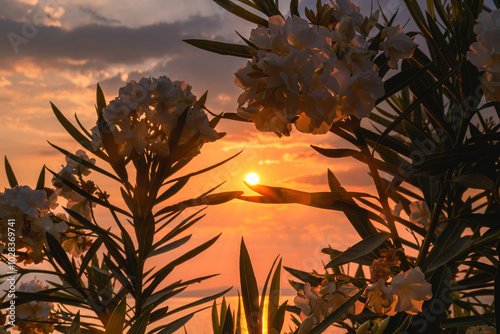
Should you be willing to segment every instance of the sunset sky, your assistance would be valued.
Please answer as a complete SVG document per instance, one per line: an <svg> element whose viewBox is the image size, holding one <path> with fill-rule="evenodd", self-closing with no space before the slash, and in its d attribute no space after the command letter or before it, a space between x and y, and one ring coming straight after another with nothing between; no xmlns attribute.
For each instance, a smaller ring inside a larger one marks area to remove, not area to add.
<svg viewBox="0 0 500 334"><path fill-rule="evenodd" d="M0 154L8 156L20 183L35 186L38 174L43 165L58 171L65 159L47 144L47 140L74 153L79 147L58 123L50 108L50 100L71 120L75 112L88 129L95 125L95 86L98 81L103 88L108 101L116 96L120 87L130 80L148 76L166 75L175 80L184 80L192 85L197 97L209 90L207 106L214 112L235 111L241 89L234 84L234 73L246 60L211 54L183 43L182 38L202 38L239 43L235 30L247 37L253 27L219 8L209 0L176 1L172 0L131 1L125 0L26 0L22 1L0 0ZM191 230L194 235L185 251L219 233L223 233L219 241L206 252L186 265L180 276L187 278L214 273L222 275L192 289L210 289L225 286L238 286L238 253L240 240L243 235L252 257L258 280L262 284L275 256L282 255L284 265L307 271L314 269L322 271L322 261L327 262L328 258L320 254L320 249L329 245L342 251L359 239L343 214L295 205L261 205L235 201L226 204L208 208L206 217ZM332 135L312 136L293 131L291 137L280 139L273 134L260 133L251 125L222 120L217 130L227 132L227 136L218 142L206 144L190 168L195 170L220 161L242 150L242 154L228 164L192 180L177 199L182 200L194 197L224 181L221 191L242 190L253 193L242 183L247 173L258 173L262 184L287 187L307 191L328 191L326 173L329 167L349 191L372 191L371 182L365 167L350 159L332 160L322 157L310 148L310 144L326 147L348 147ZM391 15L400 6L400 22L406 22L408 16L402 1L392 0L384 3L386 14ZM119 203L116 185L98 178L98 185L110 192ZM8 187L3 164L0 168L0 187ZM370 1L358 2L366 16L370 11ZM283 274L282 286L287 287L288 274Z"/></svg>

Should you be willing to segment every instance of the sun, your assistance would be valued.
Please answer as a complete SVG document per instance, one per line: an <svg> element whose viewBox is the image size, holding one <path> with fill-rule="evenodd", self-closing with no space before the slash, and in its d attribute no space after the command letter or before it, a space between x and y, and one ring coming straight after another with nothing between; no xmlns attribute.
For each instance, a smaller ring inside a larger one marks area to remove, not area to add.
<svg viewBox="0 0 500 334"><path fill-rule="evenodd" d="M254 185L258 184L260 179L258 175L257 174L252 172L252 173L247 174L245 180L248 184L253 185Z"/></svg>

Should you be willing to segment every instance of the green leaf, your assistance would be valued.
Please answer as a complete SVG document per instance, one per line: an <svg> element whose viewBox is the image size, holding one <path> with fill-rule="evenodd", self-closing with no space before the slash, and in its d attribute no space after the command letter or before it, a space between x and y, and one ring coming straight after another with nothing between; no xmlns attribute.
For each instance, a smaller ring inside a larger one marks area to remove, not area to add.
<svg viewBox="0 0 500 334"><path fill-rule="evenodd" d="M156 331L157 330L161 330L156 334L172 334L185 325L194 315L194 313L191 313L168 324L157 328L153 329L152 333Z"/></svg>
<svg viewBox="0 0 500 334"><path fill-rule="evenodd" d="M275 314L271 328L275 330L277 334L278 333L281 333L282 328L284 323L285 315L287 304L288 301L285 301L278 309ZM268 332L271 333L272 331Z"/></svg>
<svg viewBox="0 0 500 334"><path fill-rule="evenodd" d="M141 314L141 316L135 322L128 331L127 333L130 334L144 334L146 331L150 316L152 309L152 307L151 307Z"/></svg>
<svg viewBox="0 0 500 334"><path fill-rule="evenodd" d="M10 187L13 188L17 186L18 186L18 182L16 178L12 168L6 156L5 157L5 167L6 173Z"/></svg>
<svg viewBox="0 0 500 334"><path fill-rule="evenodd" d="M324 156L331 158L337 158L354 156L358 155L362 155L363 154L359 151L350 149L328 149L322 148L312 145L311 146L312 148Z"/></svg>
<svg viewBox="0 0 500 334"><path fill-rule="evenodd" d="M87 269L86 268L92 259L99 249L103 242L103 241L102 237L98 237L92 244L82 260L79 271L78 276L79 279L85 271Z"/></svg>
<svg viewBox="0 0 500 334"><path fill-rule="evenodd" d="M53 237L50 233L46 233L46 238L51 254L67 276L68 276L68 280L70 284L74 287L78 286L75 269L72 265L65 251L54 236Z"/></svg>
<svg viewBox="0 0 500 334"><path fill-rule="evenodd" d="M248 59L252 58L252 57L249 51L249 47L245 45L206 40L198 39L188 39L183 41L200 49L214 53L244 58Z"/></svg>
<svg viewBox="0 0 500 334"><path fill-rule="evenodd" d="M268 312L268 333L271 333L279 308L280 284L280 278L281 266L282 260L281 262L281 258L276 268L272 279L269 293Z"/></svg>
<svg viewBox="0 0 500 334"><path fill-rule="evenodd" d="M212 320L212 324L213 334L221 334L220 332L220 328L218 314L216 300L213 301L211 316Z"/></svg>
<svg viewBox="0 0 500 334"><path fill-rule="evenodd" d="M151 254L150 257L154 256L159 255L177 248L183 245L190 240L192 235L188 235L178 240L172 242L166 245L154 250Z"/></svg>
<svg viewBox="0 0 500 334"><path fill-rule="evenodd" d="M168 316L175 313L180 312L193 307L204 304L211 301L221 297L226 294L226 293L232 289L232 287L229 288L224 290L220 292L213 295L202 298L196 301L182 306L166 313L165 316Z"/></svg>
<svg viewBox="0 0 500 334"><path fill-rule="evenodd" d="M119 178L105 170L93 164L88 161L57 146L49 142L48 141L49 145L50 145L62 153L66 156L80 164L88 168L96 171L121 183L123 182L119 179Z"/></svg>
<svg viewBox="0 0 500 334"><path fill-rule="evenodd" d="M247 326L249 334L260 334L262 325L260 322L261 318L259 307L259 294L256 280L251 261L243 239L242 237L240 249L240 257L239 261L240 271L240 284L242 291L243 304L247 321Z"/></svg>
<svg viewBox="0 0 500 334"><path fill-rule="evenodd" d="M383 97L379 98L376 102L376 106L377 105L406 87L426 73L429 65L422 67L410 67L396 74L384 82L384 89L385 93Z"/></svg>
<svg viewBox="0 0 500 334"><path fill-rule="evenodd" d="M101 118L102 117L103 109L106 108L106 101L103 92L98 82L96 90L96 104L97 102L96 109L98 117L99 118Z"/></svg>
<svg viewBox="0 0 500 334"><path fill-rule="evenodd" d="M433 257L431 261L427 265L423 266L426 268L426 272L430 272L448 263L456 257L467 251L474 241L466 237L464 237L454 241L452 244L451 244L439 254Z"/></svg>
<svg viewBox="0 0 500 334"><path fill-rule="evenodd" d="M41 173L40 171L39 177L37 183L36 190L43 190L43 189L45 185L45 164L42 168Z"/></svg>
<svg viewBox="0 0 500 334"><path fill-rule="evenodd" d="M320 285L322 281L322 278L318 276L314 276L307 272L287 267L283 267L285 270L295 277L299 279L305 283L310 283L310 285L314 287L315 286Z"/></svg>
<svg viewBox="0 0 500 334"><path fill-rule="evenodd" d="M66 185L73 190L84 197L89 200L105 207L109 209L120 213L132 218L132 215L128 212L100 199L90 194L81 188L77 185L64 178L58 174L47 168L55 177Z"/></svg>
<svg viewBox="0 0 500 334"><path fill-rule="evenodd" d="M68 332L66 333L69 334L80 334L80 311L78 311L75 317L72 322Z"/></svg>
<svg viewBox="0 0 500 334"><path fill-rule="evenodd" d="M215 205L224 203L236 198L238 198L244 193L241 191L231 191L227 192L223 192L215 194L205 196L201 196L197 198L189 200L184 201L177 204L166 207L157 212L154 216L158 216L167 213L180 211L189 207L197 206L202 205Z"/></svg>
<svg viewBox="0 0 500 334"><path fill-rule="evenodd" d="M86 149L102 158L103 155L106 161L106 156L100 152L94 150L89 139L84 135L72 124L67 119L51 101L50 103L53 111L56 117L60 123L71 136L81 145Z"/></svg>
<svg viewBox="0 0 500 334"><path fill-rule="evenodd" d="M105 334L123 334L123 329L125 322L125 317L127 309L126 297L124 297L119 304L114 310L106 327Z"/></svg>
<svg viewBox="0 0 500 334"><path fill-rule="evenodd" d="M300 17L300 15L298 9L298 0L291 0L290 3L290 11L291 15L295 16Z"/></svg>
<svg viewBox="0 0 500 334"><path fill-rule="evenodd" d="M380 136L375 145L374 150L384 138L401 122L428 98L437 89L442 86L445 81L446 81L459 70L458 65L439 80L433 84L418 98L402 113L398 116L396 120L389 126L388 126Z"/></svg>
<svg viewBox="0 0 500 334"><path fill-rule="evenodd" d="M347 214L352 214L371 219L379 222L384 225L386 223L381 217L366 209L362 208L355 203L352 198L375 197L369 194L354 192L347 192L343 189L335 192L327 192L309 193L286 188L265 186L263 185L250 185L244 182L249 188L263 196L241 196L238 198L249 202L264 203L295 203L325 209L342 211ZM376 232L373 226L368 220L362 221L355 220L354 226L361 236L365 237ZM373 233L368 233L370 231Z"/></svg>
<svg viewBox="0 0 500 334"><path fill-rule="evenodd" d="M234 326L233 319L230 307L229 305L226 314L225 312L225 317L221 331L221 334L233 334L234 332Z"/></svg>
<svg viewBox="0 0 500 334"><path fill-rule="evenodd" d="M266 27L268 26L268 21L254 14L235 4L229 0L212 0L216 3L231 13L245 20L258 25ZM262 8L259 9L262 11Z"/></svg>
<svg viewBox="0 0 500 334"><path fill-rule="evenodd" d="M187 178L182 178L180 179L174 184L166 190L159 196L157 198L155 202L155 206L167 199L173 196L177 193L186 185L189 180L189 177L185 177Z"/></svg>
<svg viewBox="0 0 500 334"><path fill-rule="evenodd" d="M153 279L153 281L144 291L144 295L148 295L152 294L157 287L172 270L179 265L187 261L196 256L211 246L220 236L220 234L215 237L179 257L166 265L161 269L151 276L149 280Z"/></svg>
<svg viewBox="0 0 500 334"><path fill-rule="evenodd" d="M359 290L359 292L344 303L309 332L309 334L318 334L324 331L332 324L345 314L355 303L361 296L364 293L366 286Z"/></svg>
<svg viewBox="0 0 500 334"><path fill-rule="evenodd" d="M377 257L372 253L370 253L351 262L359 264L363 265L370 266ZM322 248L322 253L330 255L331 258L337 257L343 253L344 252L335 249L329 248Z"/></svg>
<svg viewBox="0 0 500 334"><path fill-rule="evenodd" d="M352 262L360 258L365 256L375 250L383 244L389 237L391 233L378 233L365 238L348 249L327 264L324 268L330 268L342 265L346 263Z"/></svg>

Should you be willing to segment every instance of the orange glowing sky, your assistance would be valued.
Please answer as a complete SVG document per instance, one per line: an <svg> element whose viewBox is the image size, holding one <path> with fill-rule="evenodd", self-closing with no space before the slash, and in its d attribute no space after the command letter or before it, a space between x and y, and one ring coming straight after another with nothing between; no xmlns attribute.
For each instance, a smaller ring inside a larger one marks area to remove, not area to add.
<svg viewBox="0 0 500 334"><path fill-rule="evenodd" d="M35 30L14 48L7 37L0 40L0 154L8 156L21 184L34 186L40 170L44 164L52 170L59 170L65 159L47 144L47 140L72 152L80 148L65 132L51 112L49 100L70 118L76 113L83 124L89 128L95 124L95 84L100 82L109 101L126 81L144 76L167 76L190 83L198 96L209 90L207 105L214 112L235 111L237 96L242 92L234 83L234 73L246 60L214 55L194 48L181 41L186 38L209 38L237 42L236 29L244 36L248 36L252 27L213 5L210 0L125 2L120 0L34 1L0 0L0 31L2 36L22 36L36 13L45 13L46 20L36 22ZM221 238L206 252L183 267L182 274L186 279L216 272L221 274L194 289L209 289L225 286L238 286L238 250L242 235L252 257L258 280L262 284L270 266L277 255L283 256L283 265L307 271L314 269L320 271L329 258L320 254L321 248L329 246L343 250L360 239L342 214L298 205L262 205L235 201L206 209L207 216L192 229L193 237L188 244L190 249L222 232ZM351 159L333 160L322 157L310 148L311 144L324 147L349 147L333 135L315 136L302 134L295 130L290 138L278 138L273 134L260 133L251 125L222 120L217 130L227 132L227 136L218 142L206 144L190 168L196 170L218 162L242 150L242 154L229 163L192 180L177 199L181 201L196 196L224 181L219 191L240 190L252 193L242 182L249 172L257 172L261 184L287 187L307 191L328 191L326 172L329 167L349 191L370 191L372 187L366 168ZM101 188L118 197L117 189L107 180L97 179ZM0 169L0 187L7 187L3 163ZM401 5L398 1L387 5L386 11L393 11ZM282 287L288 287L289 274L282 274ZM370 11L369 0L362 10Z"/></svg>

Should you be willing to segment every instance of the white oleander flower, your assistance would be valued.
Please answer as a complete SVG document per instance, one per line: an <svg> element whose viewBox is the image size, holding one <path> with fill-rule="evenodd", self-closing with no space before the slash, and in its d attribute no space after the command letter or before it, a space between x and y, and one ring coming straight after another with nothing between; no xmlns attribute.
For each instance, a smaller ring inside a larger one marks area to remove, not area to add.
<svg viewBox="0 0 500 334"><path fill-rule="evenodd" d="M336 25L333 36L333 40L336 44L336 47L341 50L345 50L351 43L352 39L355 37L356 31L356 26L354 21L351 17L347 16L343 16L340 22Z"/></svg>
<svg viewBox="0 0 500 334"><path fill-rule="evenodd" d="M209 126L209 122L206 114L198 104L196 96L191 92L191 86L182 81L173 81L165 76L157 78L142 78L139 82L131 81L119 90L119 96L104 109L103 116L108 124L113 135L120 155L127 157L149 151L165 157L170 155L169 140L173 130L178 126L178 119L187 110L187 117L179 143L181 145L187 143L192 139L196 139L195 147L190 148L193 152L187 154L197 152L204 142L213 141L219 138L217 132ZM102 147L102 135L96 126L92 132L92 144L95 149Z"/></svg>
<svg viewBox="0 0 500 334"><path fill-rule="evenodd" d="M386 39L380 43L380 47L384 52L384 53L389 59L388 66L392 69L398 69L398 61L401 59L406 59L411 58L413 54L418 45L411 40L411 38L404 34L402 27L399 25L394 27L387 27L383 30L382 37Z"/></svg>
<svg viewBox="0 0 500 334"><path fill-rule="evenodd" d="M68 167L70 167L74 170L77 175L80 174L85 176L89 176L90 172L89 168L83 165L68 157L65 158ZM75 155L87 162L91 163L91 164L95 165L96 160L93 158L89 158L85 151L80 149L76 151Z"/></svg>
<svg viewBox="0 0 500 334"><path fill-rule="evenodd" d="M431 220L431 213L425 201L415 201L417 202L412 202L409 207L411 212L410 215L410 222L421 226L425 228L426 227L428 226Z"/></svg>
<svg viewBox="0 0 500 334"><path fill-rule="evenodd" d="M110 124L116 124L127 120L130 115L133 111L133 110L127 103L123 101L119 98L115 98L115 99L111 101L106 108L103 108L103 116L106 121Z"/></svg>
<svg viewBox="0 0 500 334"><path fill-rule="evenodd" d="M338 0L334 3L332 2L334 10L333 14L337 20L337 21L341 21L343 17L350 17L358 28L361 26L364 20L364 16L360 12L360 8L349 0Z"/></svg>
<svg viewBox="0 0 500 334"><path fill-rule="evenodd" d="M391 293L397 301L394 310L397 312L405 312L411 314L419 314L422 310L423 302L432 299L432 286L425 279L424 273L418 268L412 268L395 276L391 282Z"/></svg>
<svg viewBox="0 0 500 334"><path fill-rule="evenodd" d="M323 294L323 299L327 301L328 308L327 309L327 316L335 311L346 302L355 295L359 292L359 288L350 283L346 284L342 284L339 288L336 282L331 282L323 287L320 292ZM346 318L349 313L355 315L361 313L365 305L357 300L351 308L347 310L345 314L341 316L342 320Z"/></svg>
<svg viewBox="0 0 500 334"><path fill-rule="evenodd" d="M483 44L478 42L471 43L470 49L467 53L467 59L481 71L486 71L492 73L500 73L500 52L494 52L490 54L486 48Z"/></svg>
<svg viewBox="0 0 500 334"><path fill-rule="evenodd" d="M138 84L136 81L132 80L126 84L126 86L119 88L119 99L127 104L130 108L135 109L141 106L146 106L146 102L151 98L151 92L152 84L150 80L146 78L142 78Z"/></svg>
<svg viewBox="0 0 500 334"><path fill-rule="evenodd" d="M375 106L375 102L384 95L384 86L377 74L373 71L366 71L353 75L349 80L347 87L344 88L340 104L340 108L337 109L337 117L344 119L350 115L353 115L359 118L367 117Z"/></svg>
<svg viewBox="0 0 500 334"><path fill-rule="evenodd" d="M327 304L325 299L323 299L323 296L320 292L322 286L311 287L310 283L305 283L304 289L300 291L294 300L296 306L301 309L300 317L302 321L310 317L315 320L313 322L314 325L324 320L327 309Z"/></svg>
<svg viewBox="0 0 500 334"><path fill-rule="evenodd" d="M474 32L476 33L478 42L486 49L489 55L500 54L500 9L497 9L490 12L482 11L479 16L474 27Z"/></svg>
<svg viewBox="0 0 500 334"><path fill-rule="evenodd" d="M376 313L380 315L384 314L387 315L394 315L393 305L394 299L389 288L386 285L384 279L379 279L375 284L370 286L366 289L366 293L367 299L366 306Z"/></svg>
<svg viewBox="0 0 500 334"><path fill-rule="evenodd" d="M299 17L293 16L288 18L285 22L282 33L286 41L297 50L301 51L312 50L324 50L329 48L331 43L331 32L323 26L310 26L308 21Z"/></svg>
<svg viewBox="0 0 500 334"><path fill-rule="evenodd" d="M115 142L120 144L118 149L120 155L125 156L130 156L133 152L140 153L147 147L148 143L146 138L148 134L148 129L147 124L143 121L136 123L132 128L125 127L120 131L115 134Z"/></svg>
<svg viewBox="0 0 500 334"><path fill-rule="evenodd" d="M46 320L49 318L51 310L54 308L53 303L48 302L34 301L26 303L16 306L16 318L23 320ZM36 293L48 288L43 286L41 281L35 279L28 282L22 282L16 290L22 292Z"/></svg>

